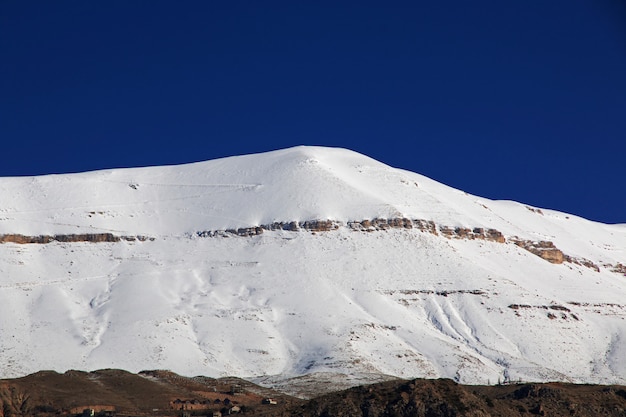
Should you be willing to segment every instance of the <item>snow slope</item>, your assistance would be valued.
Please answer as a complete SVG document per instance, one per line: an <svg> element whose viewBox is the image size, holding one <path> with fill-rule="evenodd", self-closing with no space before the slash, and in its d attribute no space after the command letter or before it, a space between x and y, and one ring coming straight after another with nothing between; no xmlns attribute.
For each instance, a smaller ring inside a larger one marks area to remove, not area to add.
<svg viewBox="0 0 626 417"><path fill-rule="evenodd" d="M48 236L109 233L116 236L145 236L150 239L95 242L58 241L20 244L7 239L0 246L0 377L15 377L41 370L121 368L131 371L160 368L191 375L256 377L269 383L311 373L416 377L450 377L465 383L495 383L500 378L626 384L626 273L626 225L605 225L566 214L507 201L493 201L464 193L412 172L398 170L346 149L298 147L261 154L234 157L186 165L113 170L74 174L0 179L0 235ZM566 257L563 263L552 263L514 242L549 242ZM332 230L270 230L270 224L332 219ZM375 219L408 219L413 226L372 230L349 223ZM445 232L459 228L497 229L503 238L498 241ZM238 236L227 229L262 227L253 236ZM417 220L433 221L435 232L419 229Z"/></svg>

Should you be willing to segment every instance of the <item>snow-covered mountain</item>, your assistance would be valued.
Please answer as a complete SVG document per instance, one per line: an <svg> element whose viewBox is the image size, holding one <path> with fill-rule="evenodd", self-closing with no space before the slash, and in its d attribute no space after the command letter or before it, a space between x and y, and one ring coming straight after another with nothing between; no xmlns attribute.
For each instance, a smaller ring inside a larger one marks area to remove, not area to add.
<svg viewBox="0 0 626 417"><path fill-rule="evenodd" d="M508 201L493 201L464 193L412 172L396 169L346 149L298 147L261 154L234 157L186 165L112 170L75 174L0 179L0 377L14 377L41 370L120 368L132 371L160 368L188 375L255 377L268 383L307 374L390 375L405 377L450 377L465 383L495 383L501 378L626 384L626 225L599 224L571 215Z"/></svg>

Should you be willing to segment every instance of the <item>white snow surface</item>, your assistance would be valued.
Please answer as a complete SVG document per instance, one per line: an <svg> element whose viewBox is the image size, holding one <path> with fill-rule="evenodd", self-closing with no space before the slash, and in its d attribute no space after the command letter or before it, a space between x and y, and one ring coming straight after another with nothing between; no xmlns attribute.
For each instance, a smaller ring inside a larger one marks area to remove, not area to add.
<svg viewBox="0 0 626 417"><path fill-rule="evenodd" d="M0 178L0 234L47 235L109 232L119 236L145 235L155 240L93 243L88 242L33 244L0 243L0 378L16 377L42 370L121 368L134 372L146 369L168 369L184 375L233 376L276 382L305 374L388 375L403 377L449 377L464 383L493 383L504 379L532 381L557 380L594 383L626 383L626 275L613 270L618 263L626 264L626 226L597 223L576 216L508 201L493 201L456 190L418 174L393 168L346 149L301 146L262 154L239 156L178 166L123 169L33 177ZM398 217L431 220L439 226L497 228L507 239L506 243L451 238L414 229L393 229L372 232L354 231L345 225L350 221ZM253 237L198 237L197 232L306 220L334 220L343 225L333 232L268 231ZM600 270L570 262L555 265L511 243L510 237L551 242L570 257L592 261Z"/></svg>

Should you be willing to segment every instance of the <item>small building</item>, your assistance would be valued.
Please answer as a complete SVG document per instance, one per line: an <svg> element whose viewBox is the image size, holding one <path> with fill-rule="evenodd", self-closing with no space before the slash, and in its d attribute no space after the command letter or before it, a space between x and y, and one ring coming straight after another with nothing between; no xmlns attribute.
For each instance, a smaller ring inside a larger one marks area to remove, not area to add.
<svg viewBox="0 0 626 417"><path fill-rule="evenodd" d="M96 414L104 416L110 416L115 415L116 411L116 407L112 405L93 405L95 404L86 405L84 404L79 406L73 407L68 410L70 414L79 416L84 417L94 417Z"/></svg>
<svg viewBox="0 0 626 417"><path fill-rule="evenodd" d="M262 403L265 404L272 405L276 405L277 403L277 401L275 399L271 398L266 398L262 400Z"/></svg>

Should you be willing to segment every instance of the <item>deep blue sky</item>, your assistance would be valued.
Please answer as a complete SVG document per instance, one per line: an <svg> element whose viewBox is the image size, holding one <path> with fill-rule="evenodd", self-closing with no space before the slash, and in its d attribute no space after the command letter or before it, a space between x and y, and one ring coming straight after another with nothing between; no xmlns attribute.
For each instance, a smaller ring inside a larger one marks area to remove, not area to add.
<svg viewBox="0 0 626 417"><path fill-rule="evenodd" d="M307 144L350 148L386 163L420 173L464 191L494 199L510 199L610 223L626 223L626 7L621 0L417 1L127 1L39 1L1 0L0 9L0 176L73 172L106 168L183 163Z"/></svg>

